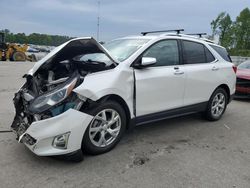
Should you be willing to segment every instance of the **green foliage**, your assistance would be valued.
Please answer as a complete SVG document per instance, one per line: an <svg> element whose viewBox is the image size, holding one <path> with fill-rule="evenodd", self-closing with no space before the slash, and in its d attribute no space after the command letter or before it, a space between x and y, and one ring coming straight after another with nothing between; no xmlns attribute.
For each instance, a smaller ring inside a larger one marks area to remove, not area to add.
<svg viewBox="0 0 250 188"><path fill-rule="evenodd" d="M228 51L231 56L237 56L250 57L250 50L245 49L247 50L245 50L233 48L231 49L228 50Z"/></svg>
<svg viewBox="0 0 250 188"><path fill-rule="evenodd" d="M220 13L217 17L216 19L211 22L212 36L218 35L220 44L225 47L229 50L230 55L250 56L250 12L249 8L245 8L245 9L241 11L239 16L238 16L234 22L231 20L230 15L225 12Z"/></svg>
<svg viewBox="0 0 250 188"><path fill-rule="evenodd" d="M232 45L233 27L233 23L229 14L226 14L226 12L221 12L216 19L211 22L212 32L212 36L219 35L220 44L223 46L228 46Z"/></svg>
<svg viewBox="0 0 250 188"><path fill-rule="evenodd" d="M236 19L235 28L236 44L236 48L239 49L250 49L250 12L249 8L245 8Z"/></svg>
<svg viewBox="0 0 250 188"><path fill-rule="evenodd" d="M0 30L0 32L4 32L5 33L6 41L7 42L13 43L28 44L42 45L53 46L57 46L73 38L67 36L51 35L35 33L29 34L31 35L27 35L24 33L19 33L15 34L10 32L8 29L3 29L5 30Z"/></svg>
<svg viewBox="0 0 250 188"><path fill-rule="evenodd" d="M245 8L245 9L241 11L239 16L237 16L236 21L233 22L230 17L230 15L225 12L223 12L218 15L216 19L211 22L212 36L218 35L220 44L228 49L230 54L231 55L250 56L250 12L249 8Z"/></svg>

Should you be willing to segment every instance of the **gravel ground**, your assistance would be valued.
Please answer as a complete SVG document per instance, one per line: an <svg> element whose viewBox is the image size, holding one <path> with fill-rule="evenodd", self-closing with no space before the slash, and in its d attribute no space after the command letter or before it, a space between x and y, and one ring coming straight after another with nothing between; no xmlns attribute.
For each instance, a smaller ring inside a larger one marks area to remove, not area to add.
<svg viewBox="0 0 250 188"><path fill-rule="evenodd" d="M115 149L108 153L97 156L85 156L84 162L78 163L73 163L49 157L38 157L33 154L23 145L16 142L15 137L12 133L0 133L0 187L6 188L11 187L85 187L89 188L116 187L139 187L150 188L154 187L195 188L205 187L214 188L233 188L250 188L250 100L246 101L234 101L229 105L227 110L222 119L216 122L209 122L202 119L199 114L167 120L138 127L132 131L127 133ZM14 109L12 103L13 94L21 85L23 81L22 76L31 68L33 64L29 62L23 63L0 63L0 130L8 130L14 115Z"/></svg>

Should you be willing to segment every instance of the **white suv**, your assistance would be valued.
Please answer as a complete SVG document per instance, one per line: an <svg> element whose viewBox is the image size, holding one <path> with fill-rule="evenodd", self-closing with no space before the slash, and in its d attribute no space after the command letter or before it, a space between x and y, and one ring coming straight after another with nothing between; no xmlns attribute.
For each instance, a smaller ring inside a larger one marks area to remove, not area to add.
<svg viewBox="0 0 250 188"><path fill-rule="evenodd" d="M67 42L58 47L44 58L35 64L28 74L24 75L26 82L15 95L14 100L16 114L11 128L16 133L18 141L24 143L31 151L40 156L66 155L75 160L82 160L82 151L92 154L100 154L111 150L120 140L125 130L132 126L162 120L167 118L199 112L203 112L208 120L219 120L223 114L235 91L236 70L224 48L202 38L179 34L167 33L159 35L147 35L143 32L143 36L131 36L117 39L107 43L103 46L91 37L74 39Z"/></svg>

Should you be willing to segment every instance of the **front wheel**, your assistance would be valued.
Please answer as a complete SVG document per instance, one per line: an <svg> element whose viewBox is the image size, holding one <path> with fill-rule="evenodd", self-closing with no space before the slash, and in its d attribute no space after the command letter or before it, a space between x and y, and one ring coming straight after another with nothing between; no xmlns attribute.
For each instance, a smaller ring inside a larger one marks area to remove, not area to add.
<svg viewBox="0 0 250 188"><path fill-rule="evenodd" d="M126 116L124 111L120 104L113 101L106 101L90 111L89 113L94 116L87 129L85 132L82 143L82 147L83 151L93 155L100 154L107 152L114 148L121 138L125 130L126 126Z"/></svg>
<svg viewBox="0 0 250 188"><path fill-rule="evenodd" d="M224 113L226 109L227 106L228 96L226 92L223 88L219 88L215 90L210 99L208 103L207 109L205 113L206 120L207 119L211 121L215 121L220 119Z"/></svg>

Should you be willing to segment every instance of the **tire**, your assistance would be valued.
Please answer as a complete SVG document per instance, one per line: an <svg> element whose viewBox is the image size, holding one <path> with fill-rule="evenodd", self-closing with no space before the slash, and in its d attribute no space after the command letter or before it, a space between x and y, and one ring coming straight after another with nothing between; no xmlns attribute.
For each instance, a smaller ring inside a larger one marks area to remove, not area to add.
<svg viewBox="0 0 250 188"><path fill-rule="evenodd" d="M1 61L6 61L6 56L2 56L1 59Z"/></svg>
<svg viewBox="0 0 250 188"><path fill-rule="evenodd" d="M24 52L19 51L15 51L12 56L13 61L26 61L26 56Z"/></svg>
<svg viewBox="0 0 250 188"><path fill-rule="evenodd" d="M224 113L226 109L228 102L228 95L226 91L222 88L217 88L219 89L216 89L210 98L209 102L208 103L207 108L204 115L205 115L205 118L210 121L216 121L220 119Z"/></svg>
<svg viewBox="0 0 250 188"><path fill-rule="evenodd" d="M90 123L88 127L85 132L82 142L82 150L86 153L93 155L96 155L108 152L116 146L120 140L125 131L126 127L126 115L124 110L118 102L112 101L106 101L100 104L96 107L89 111L88 113L94 116L93 120Z"/></svg>
<svg viewBox="0 0 250 188"><path fill-rule="evenodd" d="M6 61L6 51L5 50L2 50L0 49L0 58L1 58L0 60L2 61ZM1 47L0 47L1 48Z"/></svg>

